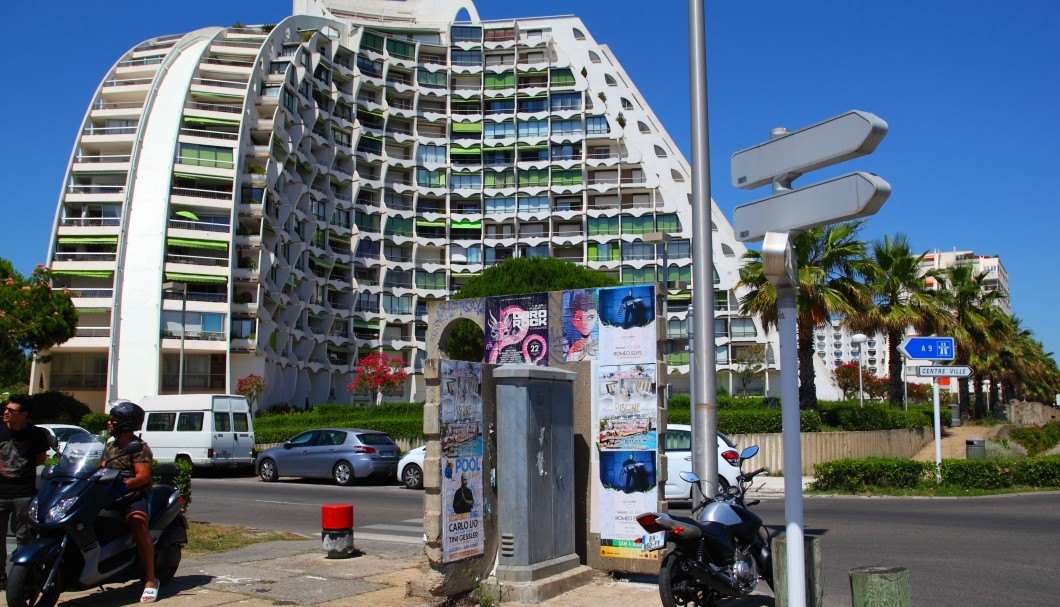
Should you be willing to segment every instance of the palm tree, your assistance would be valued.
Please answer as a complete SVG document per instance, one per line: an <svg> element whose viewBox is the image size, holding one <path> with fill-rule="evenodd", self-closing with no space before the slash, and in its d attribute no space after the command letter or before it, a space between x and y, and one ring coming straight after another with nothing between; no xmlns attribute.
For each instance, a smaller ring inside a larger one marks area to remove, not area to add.
<svg viewBox="0 0 1060 607"><path fill-rule="evenodd" d="M902 371L903 361L898 348L910 326L922 334L931 334L943 321L943 312L937 291L926 284L920 266L926 254L914 255L906 234L897 234L892 237L887 235L871 243L868 254L869 262L864 269L864 286L871 303L866 309L855 311L848 319L847 325L852 329L870 334L882 333L886 336L888 352L889 398L892 403L902 402L904 396Z"/></svg>
<svg viewBox="0 0 1060 607"><path fill-rule="evenodd" d="M800 408L816 408L817 403L813 354L813 331L836 315L848 315L865 305L866 299L857 282L864 265L865 245L857 238L864 220L809 229L795 237L793 243L799 280L796 311ZM737 287L748 287L749 292L740 299L741 314L760 316L765 329L774 328L778 325L777 296L775 288L768 281L763 272L760 252L752 250L743 255L746 262L740 271L741 279Z"/></svg>
<svg viewBox="0 0 1060 607"><path fill-rule="evenodd" d="M1005 296L1000 290L983 290L982 285L989 275L989 271L976 272L971 263L960 263L943 269L939 274L940 295L950 315L947 329L954 338L956 345L955 363L959 365L971 365L972 359L991 348L989 329L996 301ZM958 378L958 399L961 412L968 413L970 406L969 378ZM977 411L977 417L985 412Z"/></svg>

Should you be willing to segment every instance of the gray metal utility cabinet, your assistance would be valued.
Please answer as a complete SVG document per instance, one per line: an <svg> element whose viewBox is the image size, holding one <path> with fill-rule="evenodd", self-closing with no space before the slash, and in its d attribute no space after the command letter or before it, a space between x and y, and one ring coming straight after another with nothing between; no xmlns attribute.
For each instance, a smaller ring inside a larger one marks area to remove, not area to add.
<svg viewBox="0 0 1060 607"><path fill-rule="evenodd" d="M591 575L591 570L580 565L575 549L574 515L575 501L573 402L575 373L547 367L512 363L493 370L497 397L498 516L500 537L499 558L496 573L499 582L532 583L574 572L578 578ZM540 600L552 592L542 589L532 597ZM568 587L574 580L568 579Z"/></svg>

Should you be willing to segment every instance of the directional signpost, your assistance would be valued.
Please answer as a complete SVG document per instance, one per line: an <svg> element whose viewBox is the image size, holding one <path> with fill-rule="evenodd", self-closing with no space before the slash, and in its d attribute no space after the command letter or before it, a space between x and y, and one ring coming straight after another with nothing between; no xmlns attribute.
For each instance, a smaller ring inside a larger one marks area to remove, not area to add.
<svg viewBox="0 0 1060 607"><path fill-rule="evenodd" d="M899 344L898 349L907 359L918 360L951 361L956 358L955 343L954 337L920 336L906 338ZM934 427L936 470L936 481L941 484L941 432L940 409L940 391L939 384L935 378L942 377L969 377L972 373L972 368L963 366L917 366L917 373L918 377L931 377L933 390L934 422Z"/></svg>
<svg viewBox="0 0 1060 607"><path fill-rule="evenodd" d="M796 327L796 295L798 275L790 238L793 234L807 229L871 215L879 210L890 194L890 184L870 173L856 172L798 189L791 189L792 181L805 173L871 153L886 135L887 123L868 112L852 111L790 133L783 129L775 129L770 140L734 154L732 158L732 180L734 187L748 190L772 183L772 196L736 207L732 223L738 241L764 241L761 252L763 273L776 289L780 354L784 467L786 540L789 547L803 546L803 503L800 476L801 458ZM789 548L786 571L788 607L804 607L806 599L805 557L802 549Z"/></svg>

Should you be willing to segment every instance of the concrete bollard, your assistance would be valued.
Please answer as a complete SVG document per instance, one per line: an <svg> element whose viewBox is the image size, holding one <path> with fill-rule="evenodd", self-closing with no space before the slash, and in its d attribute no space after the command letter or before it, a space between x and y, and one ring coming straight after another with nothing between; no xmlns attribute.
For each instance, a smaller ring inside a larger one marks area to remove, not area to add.
<svg viewBox="0 0 1060 607"><path fill-rule="evenodd" d="M908 572L904 567L889 567L871 566L857 568L849 570L852 602L853 607L911 607L912 603Z"/></svg>
<svg viewBox="0 0 1060 607"><path fill-rule="evenodd" d="M354 551L353 540L353 506L342 504L322 505L322 547L327 553L327 558L346 558L352 556Z"/></svg>

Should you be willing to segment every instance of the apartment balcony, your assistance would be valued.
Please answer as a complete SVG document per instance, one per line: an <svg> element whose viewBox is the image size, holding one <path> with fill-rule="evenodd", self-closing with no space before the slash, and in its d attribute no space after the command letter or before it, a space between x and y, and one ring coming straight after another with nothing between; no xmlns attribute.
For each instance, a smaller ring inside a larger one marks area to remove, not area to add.
<svg viewBox="0 0 1060 607"><path fill-rule="evenodd" d="M193 98L197 93L207 98L222 97L244 97L248 86L247 81L242 81L234 77L230 79L204 78L192 78L189 92L190 92Z"/></svg>
<svg viewBox="0 0 1060 607"><path fill-rule="evenodd" d="M183 187L175 186L170 189L171 198L170 203L183 204L190 204L219 209L227 209L231 206L234 194L232 191L205 189L190 187Z"/></svg>
<svg viewBox="0 0 1060 607"><path fill-rule="evenodd" d="M64 200L69 203L112 202L120 202L124 200L126 189L124 184L87 185L75 184L71 184L66 187Z"/></svg>
<svg viewBox="0 0 1060 607"><path fill-rule="evenodd" d="M52 270L58 270L111 271L115 269L116 252L55 252L52 257Z"/></svg>
<svg viewBox="0 0 1060 607"><path fill-rule="evenodd" d="M104 99L109 102L130 102L136 100L143 100L146 96L154 79L153 77L127 78L120 78L114 77L104 82L101 90L101 94Z"/></svg>
<svg viewBox="0 0 1060 607"><path fill-rule="evenodd" d="M130 166L131 156L126 154L97 154L93 155L80 155L74 158L72 165L72 172L76 175L81 175L91 173L127 173Z"/></svg>

